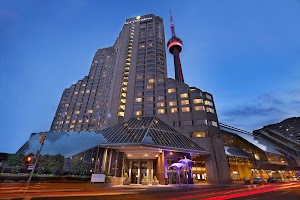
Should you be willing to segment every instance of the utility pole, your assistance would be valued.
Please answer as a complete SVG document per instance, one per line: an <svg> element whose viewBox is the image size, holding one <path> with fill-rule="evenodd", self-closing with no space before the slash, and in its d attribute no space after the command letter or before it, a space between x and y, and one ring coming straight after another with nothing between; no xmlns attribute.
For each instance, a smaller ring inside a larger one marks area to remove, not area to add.
<svg viewBox="0 0 300 200"><path fill-rule="evenodd" d="M36 158L33 168L27 181L27 186L29 185L34 172L36 166L38 162L38 160L40 156L41 151L43 146L46 135L47 134L44 134L40 136L40 140L39 141L41 145L40 149L37 151Z"/></svg>

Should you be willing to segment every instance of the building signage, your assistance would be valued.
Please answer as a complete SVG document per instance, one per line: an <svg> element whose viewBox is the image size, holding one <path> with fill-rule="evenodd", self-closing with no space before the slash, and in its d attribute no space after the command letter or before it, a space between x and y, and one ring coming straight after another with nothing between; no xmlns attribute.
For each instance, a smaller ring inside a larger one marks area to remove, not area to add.
<svg viewBox="0 0 300 200"><path fill-rule="evenodd" d="M139 22L148 20L152 20L152 17L151 17L140 19L140 16L137 16L136 19L128 22L125 22L125 24L127 24Z"/></svg>
<svg viewBox="0 0 300 200"><path fill-rule="evenodd" d="M93 183L98 182L105 182L105 174L92 174L91 178L91 182Z"/></svg>
<svg viewBox="0 0 300 200"><path fill-rule="evenodd" d="M167 169L166 172L169 173L178 173L178 171L177 170Z"/></svg>

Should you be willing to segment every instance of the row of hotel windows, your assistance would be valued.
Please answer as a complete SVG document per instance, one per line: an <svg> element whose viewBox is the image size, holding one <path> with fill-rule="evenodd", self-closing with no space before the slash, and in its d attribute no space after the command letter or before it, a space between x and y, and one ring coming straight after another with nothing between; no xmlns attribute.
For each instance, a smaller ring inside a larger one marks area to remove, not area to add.
<svg viewBox="0 0 300 200"><path fill-rule="evenodd" d="M120 95L118 111L118 116L120 116L124 117L125 114L120 115L122 114L119 113L124 113L123 111L125 110L125 106L127 91L128 80L130 63L131 63L131 51L133 42L134 28L134 24L132 24L131 27L129 38L128 46L127 51L126 60L125 58L125 63L123 71L123 82L121 87L121 91L122 93Z"/></svg>
<svg viewBox="0 0 300 200"><path fill-rule="evenodd" d="M201 125L206 125L211 126L218 127L218 123L215 121L209 121L205 119L204 120L200 119L202 120L198 119L200 120L183 120L182 122L180 121L173 121L173 126L178 126L178 127L182 126L186 126Z"/></svg>
<svg viewBox="0 0 300 200"><path fill-rule="evenodd" d="M215 109L210 108L206 108L203 106L194 106L194 110L197 111L205 111L206 109L206 112L215 113L214 110ZM167 113L167 109L157 109L157 114L165 114ZM191 108L189 107L182 107L181 110L181 112L191 112ZM139 110L138 111L134 111L134 115L139 116L143 115L143 111ZM177 108L170 108L170 113L178 113L179 109ZM155 111L153 110L146 110L145 113L147 115L153 115Z"/></svg>

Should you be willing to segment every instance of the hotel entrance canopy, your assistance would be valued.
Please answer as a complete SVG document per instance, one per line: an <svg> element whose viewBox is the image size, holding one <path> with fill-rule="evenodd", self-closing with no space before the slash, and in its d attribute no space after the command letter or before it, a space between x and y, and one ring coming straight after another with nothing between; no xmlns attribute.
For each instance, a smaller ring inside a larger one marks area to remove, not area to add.
<svg viewBox="0 0 300 200"><path fill-rule="evenodd" d="M132 118L128 121L102 130L96 131L66 132L50 132L46 133L46 137L41 154L47 154L52 155L61 154L66 158L77 154L91 148L98 146L105 148L114 148L124 152L128 155L128 147L134 147L136 153L141 153L136 147L145 147L147 151L152 150L154 154L163 150L178 151L206 155L210 153L200 146L159 119L155 117L144 117L142 118ZM42 133L33 133L29 139L20 149L17 153L22 153L26 155L33 152L35 154L40 147L39 138Z"/></svg>

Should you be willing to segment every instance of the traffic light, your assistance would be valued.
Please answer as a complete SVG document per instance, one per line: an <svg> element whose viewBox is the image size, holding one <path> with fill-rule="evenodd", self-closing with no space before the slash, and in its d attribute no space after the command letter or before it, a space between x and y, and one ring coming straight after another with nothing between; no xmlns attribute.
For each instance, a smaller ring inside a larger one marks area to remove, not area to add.
<svg viewBox="0 0 300 200"><path fill-rule="evenodd" d="M28 165L32 163L33 161L33 157L31 156L27 156L26 158L25 156L25 161L26 165Z"/></svg>
<svg viewBox="0 0 300 200"><path fill-rule="evenodd" d="M44 133L43 135L41 135L39 140L40 144L44 145L43 144L46 136Z"/></svg>
<svg viewBox="0 0 300 200"><path fill-rule="evenodd" d="M26 159L27 162L31 162L32 161L32 157L30 156L29 155Z"/></svg>

